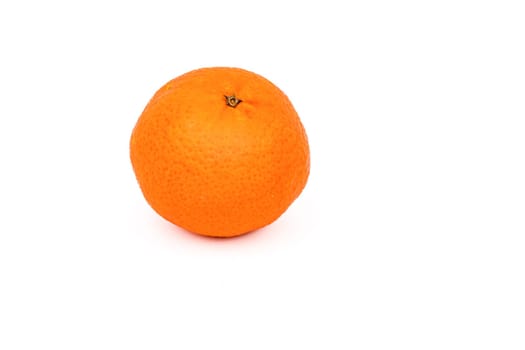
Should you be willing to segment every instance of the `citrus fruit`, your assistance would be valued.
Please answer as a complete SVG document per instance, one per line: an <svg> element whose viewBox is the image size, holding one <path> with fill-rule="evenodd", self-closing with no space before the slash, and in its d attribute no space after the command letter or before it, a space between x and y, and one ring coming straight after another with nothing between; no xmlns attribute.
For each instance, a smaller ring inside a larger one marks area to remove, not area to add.
<svg viewBox="0 0 525 350"><path fill-rule="evenodd" d="M270 81L255 73L238 68L213 67L194 70L169 81L154 94L139 118L132 132L130 143L130 158L137 181L147 202L161 216L172 223L191 232L207 236L228 237L240 235L268 225L281 216L302 191L309 175L310 161L308 141L302 124L293 106L285 94Z"/></svg>

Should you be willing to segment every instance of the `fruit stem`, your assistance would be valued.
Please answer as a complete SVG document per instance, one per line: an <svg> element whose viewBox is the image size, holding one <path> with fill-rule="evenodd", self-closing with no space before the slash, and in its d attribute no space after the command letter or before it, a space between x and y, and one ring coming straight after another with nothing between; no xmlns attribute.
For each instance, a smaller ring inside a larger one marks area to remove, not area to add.
<svg viewBox="0 0 525 350"><path fill-rule="evenodd" d="M235 95L227 96L225 94L226 104L230 107L234 108L243 100L238 99Z"/></svg>

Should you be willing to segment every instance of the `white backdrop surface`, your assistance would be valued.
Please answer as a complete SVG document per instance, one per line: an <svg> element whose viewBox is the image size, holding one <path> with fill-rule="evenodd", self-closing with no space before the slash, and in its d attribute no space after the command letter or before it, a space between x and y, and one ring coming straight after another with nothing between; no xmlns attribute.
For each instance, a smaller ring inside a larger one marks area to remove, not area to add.
<svg viewBox="0 0 525 350"><path fill-rule="evenodd" d="M525 348L525 44L525 9L521 1L365 1L339 2L233 1L117 2L5 1L0 6L0 349L520 349ZM164 82L189 70L206 66L238 66L264 75L287 93L302 119L310 140L312 173L304 193L276 223L252 234L229 240L212 240L189 234L162 220L148 207L139 190L129 163L128 146L131 129L151 96Z"/></svg>

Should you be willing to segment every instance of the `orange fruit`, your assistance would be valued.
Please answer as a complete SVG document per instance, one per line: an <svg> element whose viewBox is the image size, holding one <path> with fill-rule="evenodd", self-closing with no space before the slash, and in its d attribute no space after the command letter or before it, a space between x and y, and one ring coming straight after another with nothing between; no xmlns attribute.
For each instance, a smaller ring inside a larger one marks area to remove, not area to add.
<svg viewBox="0 0 525 350"><path fill-rule="evenodd" d="M134 172L146 201L161 216L172 223L191 232L207 236L228 237L240 235L268 225L280 217L303 190L309 174L310 161L308 141L302 124L293 106L285 94L271 82L259 75L239 68L214 67L198 69L182 75L168 82L156 92L145 108L132 132L130 143L130 156Z"/></svg>

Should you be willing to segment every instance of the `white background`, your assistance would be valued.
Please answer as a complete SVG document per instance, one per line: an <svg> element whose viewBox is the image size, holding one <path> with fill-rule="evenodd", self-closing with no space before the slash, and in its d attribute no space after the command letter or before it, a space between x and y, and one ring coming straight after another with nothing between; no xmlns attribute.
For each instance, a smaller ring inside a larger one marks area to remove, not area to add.
<svg viewBox="0 0 525 350"><path fill-rule="evenodd" d="M0 13L0 349L450 349L525 349L525 13L522 1L325 1L305 2L261 1L256 3L229 0L210 3L196 1L144 2L2 1ZM132 128L150 97L166 80L202 66L239 66L267 77L287 93L302 118L310 140L312 163L310 180L303 194L276 223L255 233L231 240L206 239L184 232L161 219L146 204L135 181L129 161L128 144Z"/></svg>

